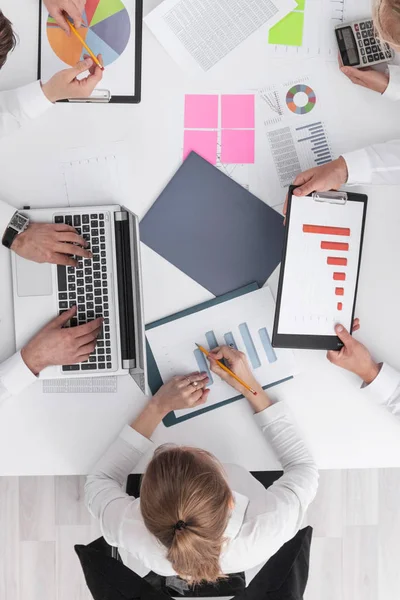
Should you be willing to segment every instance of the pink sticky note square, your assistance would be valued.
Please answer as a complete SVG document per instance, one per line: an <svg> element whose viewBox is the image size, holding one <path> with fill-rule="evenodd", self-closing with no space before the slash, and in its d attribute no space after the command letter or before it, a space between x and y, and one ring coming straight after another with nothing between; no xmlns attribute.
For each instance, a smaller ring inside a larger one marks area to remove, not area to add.
<svg viewBox="0 0 400 600"><path fill-rule="evenodd" d="M205 128L210 129L218 127L218 95L186 95L185 100L185 105L184 128Z"/></svg>
<svg viewBox="0 0 400 600"><path fill-rule="evenodd" d="M255 162L255 130L223 130L222 133L221 163L238 164L251 164Z"/></svg>
<svg viewBox="0 0 400 600"><path fill-rule="evenodd" d="M217 131L190 131L186 130L184 134L184 154L183 158L185 159L192 150L212 164L215 165L217 161Z"/></svg>
<svg viewBox="0 0 400 600"><path fill-rule="evenodd" d="M222 95L221 103L222 117L222 128L255 128L255 98L254 94L248 94L246 95Z"/></svg>

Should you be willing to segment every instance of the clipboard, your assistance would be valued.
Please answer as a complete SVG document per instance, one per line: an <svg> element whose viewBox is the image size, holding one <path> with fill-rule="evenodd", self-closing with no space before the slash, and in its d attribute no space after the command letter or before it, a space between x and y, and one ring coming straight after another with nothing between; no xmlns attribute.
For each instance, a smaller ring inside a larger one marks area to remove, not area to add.
<svg viewBox="0 0 400 600"><path fill-rule="evenodd" d="M135 20L134 27L130 34L134 36L134 88L131 95L112 95L112 90L97 88L96 87L90 98L74 98L57 101L60 102L95 104L99 103L104 104L113 103L136 104L141 102L142 59L143 0L133 0L135 7ZM42 54L43 50L42 43L42 18L43 0L39 1L39 21L38 44L38 79L42 79ZM64 68L68 68L67 64Z"/></svg>
<svg viewBox="0 0 400 600"><path fill-rule="evenodd" d="M351 333L353 324L361 261L368 199L367 195L338 191L311 194L303 198L292 196L295 185L289 188L285 240L279 281L272 341L272 345L278 348L339 350L344 346L334 332L334 325L341 322Z"/></svg>
<svg viewBox="0 0 400 600"><path fill-rule="evenodd" d="M228 301L259 289L258 283L252 283L246 286L225 294L216 298L172 315L152 323L146 326L147 331L173 321L194 313ZM194 410L188 414L177 417L174 411L170 413L162 420L166 427L171 427L200 415L234 402L242 398L242 395L236 395L231 398L209 406L204 406L198 410ZM148 379L148 384L153 395L158 391L163 384L163 381L152 351L147 339L146 341ZM272 384L266 386L262 389L267 389L290 379L293 377L291 377L277 381Z"/></svg>

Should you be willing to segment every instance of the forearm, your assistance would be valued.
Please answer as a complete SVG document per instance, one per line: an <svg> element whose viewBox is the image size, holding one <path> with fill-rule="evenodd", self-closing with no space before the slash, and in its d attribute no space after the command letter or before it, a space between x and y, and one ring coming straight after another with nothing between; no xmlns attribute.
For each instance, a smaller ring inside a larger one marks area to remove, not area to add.
<svg viewBox="0 0 400 600"><path fill-rule="evenodd" d="M156 398L152 398L140 414L131 424L131 428L138 432L143 436L149 439L155 430L167 413L160 405Z"/></svg>

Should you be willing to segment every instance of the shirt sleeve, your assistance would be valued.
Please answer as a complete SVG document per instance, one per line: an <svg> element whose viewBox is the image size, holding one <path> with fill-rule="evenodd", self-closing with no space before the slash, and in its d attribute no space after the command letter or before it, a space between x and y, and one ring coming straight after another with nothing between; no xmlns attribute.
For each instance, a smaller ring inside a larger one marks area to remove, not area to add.
<svg viewBox="0 0 400 600"><path fill-rule="evenodd" d="M394 140L384 143L376 144L363 149L343 154L343 157L346 162L348 171L348 179L347 184L351 185L360 184L387 185L396 185L400 184L400 140Z"/></svg>
<svg viewBox="0 0 400 600"><path fill-rule="evenodd" d="M116 546L121 545L120 534L125 512L134 501L133 497L129 496L124 490L127 478L144 454L153 447L153 443L128 425L121 431L119 436L100 459L87 479L85 487L85 502L88 509L93 516L99 520L102 533L109 544Z"/></svg>
<svg viewBox="0 0 400 600"><path fill-rule="evenodd" d="M364 393L371 397L381 405L385 407L396 416L400 419L400 373L390 366L384 363L382 366L378 375L372 383L363 387Z"/></svg>
<svg viewBox="0 0 400 600"><path fill-rule="evenodd" d="M282 466L284 473L272 486L265 490L263 503L266 510L245 526L252 528L257 534L252 536L259 559L258 563L268 558L296 534L301 525L309 505L316 496L319 476L317 466L289 415L288 410L283 402L279 402L259 413L254 416L262 430L264 435L274 450Z"/></svg>
<svg viewBox="0 0 400 600"><path fill-rule="evenodd" d="M36 376L32 373L23 360L20 352L18 352L0 364L0 404L6 399L11 396L19 394L21 392L32 383L37 380Z"/></svg>
<svg viewBox="0 0 400 600"><path fill-rule="evenodd" d="M0 92L0 137L7 135L19 128L27 121L39 117L53 105L47 98L43 92L40 81L35 82L14 90Z"/></svg>
<svg viewBox="0 0 400 600"><path fill-rule="evenodd" d="M400 66L396 65L388 65L389 75L389 83L387 88L382 95L383 97L388 99L394 101L400 100Z"/></svg>

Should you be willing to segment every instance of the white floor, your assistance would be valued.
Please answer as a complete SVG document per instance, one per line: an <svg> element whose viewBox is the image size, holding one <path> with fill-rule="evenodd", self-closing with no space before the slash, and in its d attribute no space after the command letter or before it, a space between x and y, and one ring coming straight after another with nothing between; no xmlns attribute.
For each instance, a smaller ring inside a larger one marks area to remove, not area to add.
<svg viewBox="0 0 400 600"><path fill-rule="evenodd" d="M400 596L400 470L330 471L322 472L319 493L309 512L307 522L315 527L312 548L310 578L305 600L397 600ZM87 589L73 547L75 543L87 543L100 536L98 526L87 513L82 500L84 477L31 477L11 478L0 478L0 600L91 600Z"/></svg>

